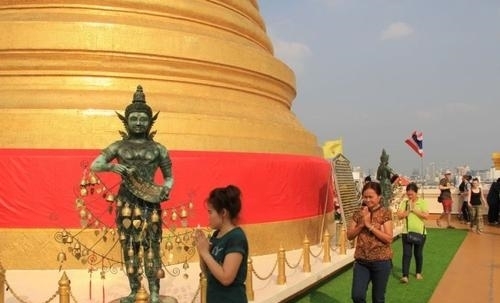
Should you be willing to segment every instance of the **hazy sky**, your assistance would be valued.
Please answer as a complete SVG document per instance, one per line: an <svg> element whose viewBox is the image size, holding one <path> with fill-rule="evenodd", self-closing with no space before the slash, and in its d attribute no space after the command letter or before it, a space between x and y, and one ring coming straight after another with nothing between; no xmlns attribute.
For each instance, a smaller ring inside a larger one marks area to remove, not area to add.
<svg viewBox="0 0 500 303"><path fill-rule="evenodd" d="M390 167L401 174L409 174L414 168L420 170L421 160L403 141L415 130L423 131L424 167L433 162L437 167L450 167L468 165L473 169L486 169L492 166L491 153L500 151L500 0L263 0L259 0L259 7L275 50L275 55L294 70L297 80L297 94L292 110L307 129L317 136L319 145L328 140L343 138L345 155L353 165L366 169L377 169L381 152L384 147L390 156Z"/></svg>

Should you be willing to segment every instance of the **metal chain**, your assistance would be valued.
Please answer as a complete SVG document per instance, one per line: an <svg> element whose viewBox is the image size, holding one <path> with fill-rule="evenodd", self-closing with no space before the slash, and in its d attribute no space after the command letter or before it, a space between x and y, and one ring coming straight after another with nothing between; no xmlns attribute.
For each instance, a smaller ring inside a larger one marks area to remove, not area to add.
<svg viewBox="0 0 500 303"><path fill-rule="evenodd" d="M201 287L200 283L199 285L198 283L198 287L191 301L191 303L194 303L200 293Z"/></svg>
<svg viewBox="0 0 500 303"><path fill-rule="evenodd" d="M311 247L309 247L309 253L315 258L319 257L322 251L323 251L323 247L322 246L317 254L315 254L311 251Z"/></svg>
<svg viewBox="0 0 500 303"><path fill-rule="evenodd" d="M300 256L299 260L298 260L296 265L293 266L289 263L287 258L285 254L285 262L289 268L293 269L297 268L300 264L300 261L301 263L303 256L303 252Z"/></svg>
<svg viewBox="0 0 500 303"><path fill-rule="evenodd" d="M71 297L74 302L78 303L77 299L76 299L71 291L69 293Z"/></svg>
<svg viewBox="0 0 500 303"><path fill-rule="evenodd" d="M276 268L277 264L278 264L278 260L277 259L270 273L265 277L260 276L256 271L255 268L252 268L252 271L258 279L262 280L266 280L271 277L272 274Z"/></svg>
<svg viewBox="0 0 500 303"><path fill-rule="evenodd" d="M25 301L12 289L6 279L5 282L7 289L12 295L12 296L20 302L23 303L30 303L26 301ZM42 303L47 303L52 301L58 295L59 291L57 289L56 292L47 300Z"/></svg>

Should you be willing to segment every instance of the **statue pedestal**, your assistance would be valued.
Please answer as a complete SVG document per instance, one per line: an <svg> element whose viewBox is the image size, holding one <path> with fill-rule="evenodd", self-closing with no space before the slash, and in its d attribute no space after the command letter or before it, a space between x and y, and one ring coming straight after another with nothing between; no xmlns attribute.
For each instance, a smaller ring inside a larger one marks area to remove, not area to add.
<svg viewBox="0 0 500 303"><path fill-rule="evenodd" d="M163 303L178 303L178 300L175 298L170 296L166 296L160 295L160 302ZM121 298L110 301L109 303L120 303Z"/></svg>

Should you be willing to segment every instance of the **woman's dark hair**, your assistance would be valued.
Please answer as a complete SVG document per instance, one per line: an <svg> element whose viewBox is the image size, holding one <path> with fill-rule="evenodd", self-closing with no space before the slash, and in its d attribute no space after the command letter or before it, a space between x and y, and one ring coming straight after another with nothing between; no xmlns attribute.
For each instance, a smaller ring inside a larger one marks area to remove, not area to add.
<svg viewBox="0 0 500 303"><path fill-rule="evenodd" d="M377 195L380 196L382 193L381 187L379 183L377 182L369 182L365 183L362 189L362 193L364 193L367 189L371 189L374 190Z"/></svg>
<svg viewBox="0 0 500 303"><path fill-rule="evenodd" d="M207 200L207 203L211 205L217 212L217 213L221 213L224 208L228 211L230 219L235 219L239 215L241 208L241 192L239 188L233 185L229 185L225 187L216 188L211 191Z"/></svg>
<svg viewBox="0 0 500 303"><path fill-rule="evenodd" d="M406 191L410 191L410 190L415 192L415 194L416 192L417 194L419 189L416 183L414 182L409 183L406 187Z"/></svg>

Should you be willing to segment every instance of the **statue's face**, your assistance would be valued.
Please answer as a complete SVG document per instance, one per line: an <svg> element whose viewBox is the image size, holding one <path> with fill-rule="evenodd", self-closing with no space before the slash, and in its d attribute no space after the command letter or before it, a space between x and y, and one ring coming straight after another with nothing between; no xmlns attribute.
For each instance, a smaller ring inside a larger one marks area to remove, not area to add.
<svg viewBox="0 0 500 303"><path fill-rule="evenodd" d="M150 119L146 113L140 112L131 112L127 120L128 128L130 133L135 134L139 134L146 133L149 127L150 123Z"/></svg>

